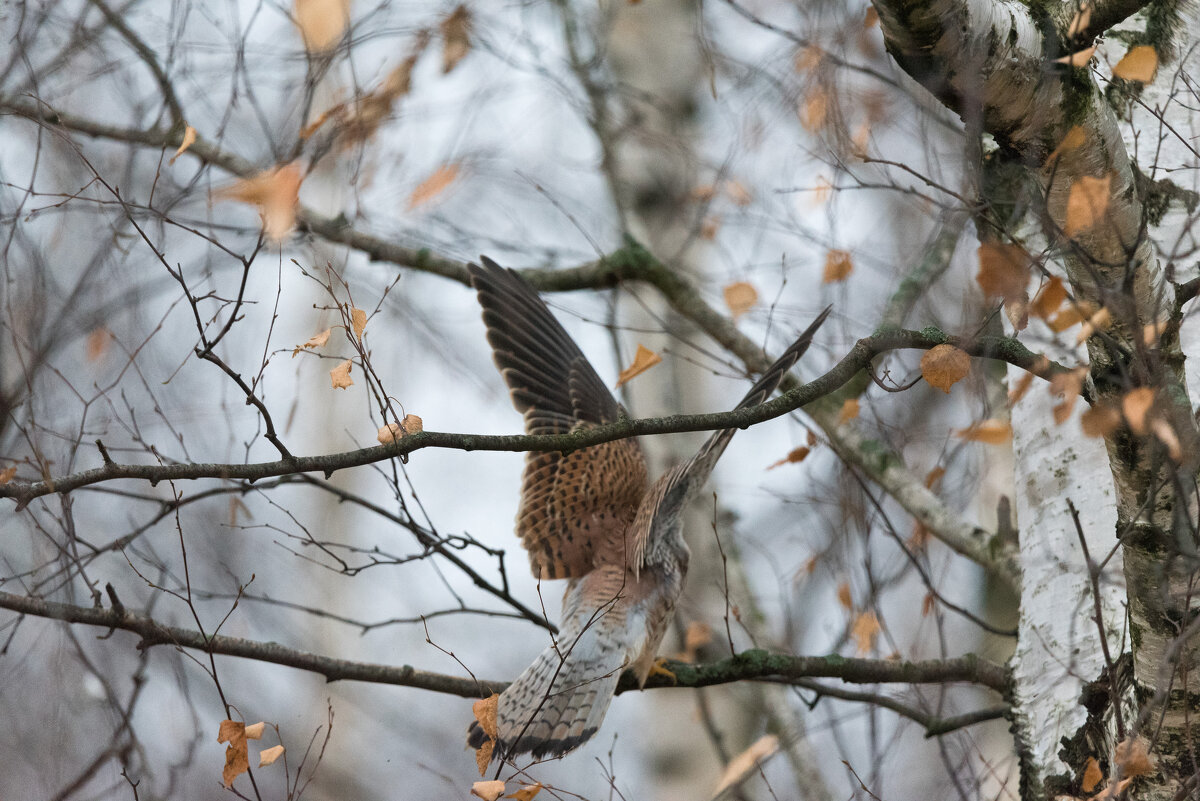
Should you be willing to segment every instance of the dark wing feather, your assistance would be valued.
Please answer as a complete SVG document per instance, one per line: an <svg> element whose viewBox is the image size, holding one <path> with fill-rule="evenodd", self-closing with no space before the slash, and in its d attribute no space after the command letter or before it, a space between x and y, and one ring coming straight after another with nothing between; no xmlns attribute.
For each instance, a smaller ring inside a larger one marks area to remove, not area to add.
<svg viewBox="0 0 1200 801"><path fill-rule="evenodd" d="M524 414L526 431L532 434L556 434L615 421L622 411L589 362L530 285L516 273L483 256L482 266L468 265L472 284L476 288L496 365L508 385L514 406ZM625 439L567 453L527 453L516 531L528 551L534 576L550 579L582 576L592 569L597 545L626 530L647 487L645 460L635 440Z"/></svg>

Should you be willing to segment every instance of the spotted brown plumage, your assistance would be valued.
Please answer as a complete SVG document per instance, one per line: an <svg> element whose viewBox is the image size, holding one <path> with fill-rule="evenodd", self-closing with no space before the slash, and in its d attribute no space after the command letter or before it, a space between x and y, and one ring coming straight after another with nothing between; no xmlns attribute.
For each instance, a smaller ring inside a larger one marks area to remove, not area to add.
<svg viewBox="0 0 1200 801"><path fill-rule="evenodd" d="M673 468L648 487L646 463L636 440L626 439L569 452L527 453L516 530L529 555L533 575L540 579L568 578L559 635L500 696L497 709L497 738L493 759L506 759L526 751L536 757L565 754L593 736L601 724L623 669L630 668L644 686L683 585L689 554L682 533L682 509L704 483L737 429L715 431L694 456ZM562 433L612 422L625 414L577 346L534 291L518 274L483 256L481 266L469 265L496 362L529 434ZM829 311L827 307L755 384L737 408L764 402L808 347ZM489 738L476 721L468 731L468 744L479 749Z"/></svg>

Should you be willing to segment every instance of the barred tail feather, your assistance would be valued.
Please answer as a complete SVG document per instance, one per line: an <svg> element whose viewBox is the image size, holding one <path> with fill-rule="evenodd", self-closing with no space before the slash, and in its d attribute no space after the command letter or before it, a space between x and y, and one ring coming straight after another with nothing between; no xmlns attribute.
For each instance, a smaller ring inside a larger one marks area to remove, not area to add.
<svg viewBox="0 0 1200 801"><path fill-rule="evenodd" d="M611 569L607 566L596 569L582 580L573 580L568 588L563 628L555 644L550 646L500 695L497 712L498 735L492 759L507 759L522 753L530 753L536 758L563 755L590 739L598 730L606 714L622 672L629 660L626 643L641 644L642 637L613 636L613 629L623 629L627 621L625 599L622 595L599 609L583 603L583 596L592 594ZM468 745L477 749L488 740L478 722L472 722L468 732Z"/></svg>

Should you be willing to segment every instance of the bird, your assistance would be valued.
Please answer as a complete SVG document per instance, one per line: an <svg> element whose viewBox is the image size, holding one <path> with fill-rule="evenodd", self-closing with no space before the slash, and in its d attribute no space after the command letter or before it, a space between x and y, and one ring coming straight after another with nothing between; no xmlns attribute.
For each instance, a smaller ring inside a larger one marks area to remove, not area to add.
<svg viewBox="0 0 1200 801"><path fill-rule="evenodd" d="M681 530L684 507L702 488L736 429L714 431L696 454L649 484L642 447L631 437L567 452L527 452L515 528L538 580L567 579L557 638L497 698L495 735L488 734L478 719L469 725L467 742L477 750L492 741L491 760L507 760L526 752L537 758L563 756L591 738L599 729L624 669L631 669L641 688L660 664L655 657L684 584L690 554ZM469 279L477 294L495 362L528 434L563 434L615 422L627 416L580 349L531 286L518 273L482 256L479 264L468 264ZM750 407L765 401L807 349L832 308L828 306L752 387L736 408Z"/></svg>

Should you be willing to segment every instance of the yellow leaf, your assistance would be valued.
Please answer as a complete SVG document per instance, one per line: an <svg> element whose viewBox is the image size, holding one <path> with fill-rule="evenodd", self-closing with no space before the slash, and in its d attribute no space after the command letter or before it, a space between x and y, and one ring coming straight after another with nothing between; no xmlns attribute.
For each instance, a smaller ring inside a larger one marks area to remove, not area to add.
<svg viewBox="0 0 1200 801"><path fill-rule="evenodd" d="M1013 405L1020 401L1028 391L1032 383L1034 377L1032 373L1025 372L1017 381L1013 387L1009 392L1008 397L1009 404Z"/></svg>
<svg viewBox="0 0 1200 801"><path fill-rule="evenodd" d="M360 339L367 323L367 314L363 309L353 308L351 310L352 325L355 336Z"/></svg>
<svg viewBox="0 0 1200 801"><path fill-rule="evenodd" d="M17 470L16 465L0 470L0 487L10 482L15 477Z"/></svg>
<svg viewBox="0 0 1200 801"><path fill-rule="evenodd" d="M280 745L266 749L260 752L260 760L259 767L263 767L273 764L284 752L284 746Z"/></svg>
<svg viewBox="0 0 1200 801"><path fill-rule="evenodd" d="M758 302L758 293L752 284L745 282L737 282L724 287L723 293L725 302L735 322L746 313Z"/></svg>
<svg viewBox="0 0 1200 801"><path fill-rule="evenodd" d="M1111 314L1107 307L1102 307L1085 322L1077 336L1076 344L1081 344L1098 331L1105 330L1110 327L1112 323Z"/></svg>
<svg viewBox="0 0 1200 801"><path fill-rule="evenodd" d="M457 162L439 166L432 174L419 184L411 194L408 203L408 210L412 210L427 203L439 195L458 177L460 170L460 165Z"/></svg>
<svg viewBox="0 0 1200 801"><path fill-rule="evenodd" d="M617 389L633 378L662 362L662 357L638 343L634 359L630 366L620 372L616 385Z"/></svg>
<svg viewBox="0 0 1200 801"><path fill-rule="evenodd" d="M922 376L926 382L948 394L951 387L969 373L970 365L970 356L964 351L948 344L941 344L927 351L922 357L920 364Z"/></svg>
<svg viewBox="0 0 1200 801"><path fill-rule="evenodd" d="M1021 299L1025 294L1025 288L1029 279L1031 261L1025 249L1016 244L986 243L978 247L979 271L975 279L986 296L1008 299Z"/></svg>
<svg viewBox="0 0 1200 801"><path fill-rule="evenodd" d="M1069 129L1062 140L1048 156L1046 161L1050 161L1068 151L1076 149L1086 143L1087 136L1083 128L1076 124Z"/></svg>
<svg viewBox="0 0 1200 801"><path fill-rule="evenodd" d="M349 22L349 0L295 0L295 15L296 23L307 51L313 53L327 50L339 43Z"/></svg>
<svg viewBox="0 0 1200 801"><path fill-rule="evenodd" d="M868 610L857 617L852 625L851 636L855 641L858 654L864 656L872 651L881 628L877 617L873 611Z"/></svg>
<svg viewBox="0 0 1200 801"><path fill-rule="evenodd" d="M303 179L299 165L292 163L259 173L255 176L237 181L233 186L221 192L220 196L257 206L262 219L264 232L269 239L276 242L282 241L295 225L299 188Z"/></svg>
<svg viewBox="0 0 1200 801"><path fill-rule="evenodd" d="M1089 27L1093 8L1092 4L1088 3L1080 6L1077 10L1067 30L1067 37L1072 38L1078 35ZM1090 790L1085 788L1085 792Z"/></svg>
<svg viewBox="0 0 1200 801"><path fill-rule="evenodd" d="M767 734L758 739L745 750L730 760L711 795L714 798L720 796L726 789L736 786L747 779L766 760L779 750L779 741L777 735Z"/></svg>
<svg viewBox="0 0 1200 801"><path fill-rule="evenodd" d="M1081 176L1070 186L1066 210L1066 218L1063 228L1066 235L1070 237L1093 228L1105 214L1108 208L1110 197L1111 173L1101 178Z"/></svg>
<svg viewBox="0 0 1200 801"><path fill-rule="evenodd" d="M332 328L327 328L326 330L312 337L304 343L296 347L292 353L293 359L300 351L308 349L314 349L322 347L326 344L331 334Z"/></svg>
<svg viewBox="0 0 1200 801"><path fill-rule="evenodd" d="M798 463L803 461L810 453L810 448L806 446L801 446L791 450L785 457L771 464L767 469L770 470L788 463Z"/></svg>
<svg viewBox="0 0 1200 801"><path fill-rule="evenodd" d="M471 44L470 40L471 14L465 5L458 5L453 12L443 20L440 26L443 40L443 63L442 70L443 74L450 72L469 53Z"/></svg>
<svg viewBox="0 0 1200 801"><path fill-rule="evenodd" d="M851 590L848 582L842 581L837 588L837 596L840 604L849 611L853 606Z"/></svg>
<svg viewBox="0 0 1200 801"><path fill-rule="evenodd" d="M248 739L252 739L257 740L261 738L266 726L265 722L260 722L244 727L245 737Z"/></svg>
<svg viewBox="0 0 1200 801"><path fill-rule="evenodd" d="M1147 386L1132 390L1126 394L1122 401L1122 409L1124 417L1133 433L1139 436L1146 434L1146 419L1149 411L1154 402L1155 391Z"/></svg>
<svg viewBox="0 0 1200 801"><path fill-rule="evenodd" d="M97 361L105 355L113 338L112 333L104 326L95 329L88 335L86 345L87 359L90 363Z"/></svg>
<svg viewBox="0 0 1200 801"><path fill-rule="evenodd" d="M842 425L851 420L855 419L859 415L860 409L860 404L858 399L854 398L850 398L844 402L838 416L838 425Z"/></svg>
<svg viewBox="0 0 1200 801"><path fill-rule="evenodd" d="M505 796L505 798L510 798L516 801L531 801L540 791L544 787L540 782L533 785L525 785L517 791L512 794Z"/></svg>
<svg viewBox="0 0 1200 801"><path fill-rule="evenodd" d="M177 159L195 143L197 139L197 133L195 128L190 125L186 125L181 144L169 161L169 165L173 165Z"/></svg>
<svg viewBox="0 0 1200 801"><path fill-rule="evenodd" d="M350 378L350 374L352 367L352 361L348 358L330 371L332 388L340 388L345 389L353 385L354 381Z"/></svg>
<svg viewBox="0 0 1200 801"><path fill-rule="evenodd" d="M498 780L474 782L470 794L486 801L495 801L503 795L505 788L505 783Z"/></svg>
<svg viewBox="0 0 1200 801"><path fill-rule="evenodd" d="M1081 429L1085 436L1094 438L1107 436L1117 429L1121 422L1121 414L1110 405L1098 403L1082 412L1080 419Z"/></svg>
<svg viewBox="0 0 1200 801"><path fill-rule="evenodd" d="M850 253L843 250L830 250L827 254L822 283L830 283L843 281L853 272L853 266Z"/></svg>
<svg viewBox="0 0 1200 801"><path fill-rule="evenodd" d="M1067 296L1067 291L1062 279L1057 276L1051 276L1038 292L1031 304L1030 311L1033 316L1047 320L1058 310Z"/></svg>
<svg viewBox="0 0 1200 801"><path fill-rule="evenodd" d="M996 419L987 419L964 429L954 431L955 436L968 441L974 441L992 445L1000 445L1008 443L1011 439L1012 433L1011 425L1008 421Z"/></svg>
<svg viewBox="0 0 1200 801"><path fill-rule="evenodd" d="M1066 56L1055 59L1055 63L1065 64L1072 67L1085 67L1091 59L1095 52L1096 46L1092 46Z"/></svg>
<svg viewBox="0 0 1200 801"><path fill-rule="evenodd" d="M1083 792L1088 793L1092 792L1103 778L1103 774L1095 757L1089 757L1086 762L1080 786Z"/></svg>
<svg viewBox="0 0 1200 801"><path fill-rule="evenodd" d="M1115 760L1125 778L1131 778L1152 773L1157 769L1149 756L1144 742L1139 738L1132 737L1116 745Z"/></svg>
<svg viewBox="0 0 1200 801"><path fill-rule="evenodd" d="M1118 78L1144 83L1152 82L1158 65L1158 58L1154 46L1141 45L1131 48L1113 69L1113 75Z"/></svg>

